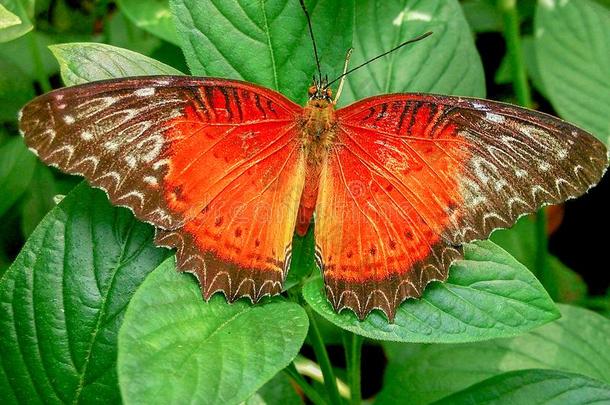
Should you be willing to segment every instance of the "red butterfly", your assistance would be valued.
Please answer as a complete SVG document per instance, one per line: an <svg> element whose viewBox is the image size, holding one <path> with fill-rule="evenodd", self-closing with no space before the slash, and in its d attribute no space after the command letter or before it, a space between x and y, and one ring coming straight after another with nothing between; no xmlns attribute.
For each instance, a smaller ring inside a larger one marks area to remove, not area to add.
<svg viewBox="0 0 610 405"><path fill-rule="evenodd" d="M538 207L581 195L601 178L608 163L605 146L585 131L549 115L498 102L469 98L423 94L393 94L367 98L337 111L327 82L317 79L309 90L309 101L303 108L275 91L249 83L225 79L170 76L128 78L98 82L56 90L40 96L24 107L20 123L26 142L46 163L87 178L92 185L104 189L113 203L131 208L137 217L157 227L156 244L177 248L177 268L196 274L206 299L219 290L231 301L246 296L255 302L265 295L279 294L290 264L293 233L305 235L315 211L316 260L324 276L328 299L337 311L350 307L362 320L374 307L383 310L391 321L398 305L408 297L419 297L430 280L445 280L451 263L462 257L461 244L488 237L494 229L511 226L520 215L535 211Z"/></svg>

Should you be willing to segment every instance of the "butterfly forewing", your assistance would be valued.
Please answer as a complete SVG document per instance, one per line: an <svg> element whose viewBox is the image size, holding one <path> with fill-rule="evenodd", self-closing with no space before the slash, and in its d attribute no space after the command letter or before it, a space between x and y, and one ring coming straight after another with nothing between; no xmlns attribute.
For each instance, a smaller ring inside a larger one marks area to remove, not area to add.
<svg viewBox="0 0 610 405"><path fill-rule="evenodd" d="M220 79L163 76L132 78L98 82L57 90L39 97L23 108L20 125L27 144L45 162L70 173L83 175L92 185L104 189L113 203L129 207L137 217L158 227L157 243L178 248L177 259L179 268L195 273L199 279L206 298L219 289L232 299L247 295L255 300L264 295L279 292L284 278L304 174L302 151L297 143L295 119L301 108L277 93L248 83Z"/></svg>
<svg viewBox="0 0 610 405"><path fill-rule="evenodd" d="M362 318L374 308L380 308L392 319L398 305L406 298L420 296L429 280L446 280L449 265L461 255L460 245L473 240L487 238L494 229L511 226L520 215L535 211L538 207L578 196L599 181L607 166L606 149L602 143L578 128L545 114L501 103L465 98L411 94L381 96L367 99L337 111L338 124L336 145L332 148L321 178L317 210L316 238L329 298L336 309L351 308Z"/></svg>

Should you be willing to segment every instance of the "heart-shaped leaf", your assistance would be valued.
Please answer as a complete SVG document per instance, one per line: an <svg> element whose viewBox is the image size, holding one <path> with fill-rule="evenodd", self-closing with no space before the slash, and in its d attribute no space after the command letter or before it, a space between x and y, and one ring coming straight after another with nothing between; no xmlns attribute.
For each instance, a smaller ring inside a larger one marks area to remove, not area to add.
<svg viewBox="0 0 610 405"><path fill-rule="evenodd" d="M610 142L610 85L608 70L610 63L610 9L589 0L577 1L540 1L535 21L536 32L535 47L539 66L542 70L542 80L546 93L554 107L562 117L583 127L591 132L604 142Z"/></svg>
<svg viewBox="0 0 610 405"><path fill-rule="evenodd" d="M299 305L276 298L254 305L244 299L228 305L224 296L217 294L207 303L202 299L201 292L194 278L176 272L173 258L168 260L149 276L135 295L128 308L119 338L119 360L118 365L122 396L126 404L145 403L167 403L236 404L245 400L283 368L296 356L305 338L308 327L307 315Z"/></svg>
<svg viewBox="0 0 610 405"><path fill-rule="evenodd" d="M407 48L396 51L352 74L347 78L345 95L341 102L346 103L377 94L396 92L428 92L483 97L485 93L485 86L483 68L468 25L463 14L460 4L455 0L429 0L385 1L384 0L356 2L354 37L353 45L355 49L350 65L355 66L384 52L407 40L429 31L433 32L432 36Z"/></svg>
<svg viewBox="0 0 610 405"><path fill-rule="evenodd" d="M116 339L125 308L135 290L147 274L166 257L167 251L152 247L152 227L137 222L127 210L110 206L104 193L82 184L66 197L42 222L33 233L16 260L0 281L0 344L2 348L0 384L0 399L24 403L39 400L60 403L109 403L119 401L116 368Z"/></svg>
<svg viewBox="0 0 610 405"><path fill-rule="evenodd" d="M393 324L388 323L382 313L374 311L362 323L351 311L345 311L340 314L335 313L323 292L322 279L316 278L308 282L303 289L303 294L307 302L313 309L338 326L360 335L375 339L409 342L430 342L443 343L476 341L500 337L513 336L556 319L559 314L548 294L532 274L521 264L492 242L483 241L465 245L465 260L456 262L450 270L449 280L445 283L433 283L429 285L420 299L408 300L399 307Z"/></svg>
<svg viewBox="0 0 610 405"><path fill-rule="evenodd" d="M187 61L193 75L216 76L247 80L277 90L296 102L304 102L316 67L313 51L305 17L297 1L273 0L255 2L214 0L203 2L196 0L170 0L175 15L177 27ZM306 2L312 20L323 73L333 77L341 72L346 51L351 46L354 0L312 0Z"/></svg>
<svg viewBox="0 0 610 405"><path fill-rule="evenodd" d="M426 345L411 345L391 343L384 344L389 361L385 374L384 388L377 398L377 404L389 404L404 401L414 404L426 404L500 373L521 369L538 368L557 369L581 374L610 384L610 320L591 311L576 307L561 305L562 318L523 335L509 339L500 339L472 344Z"/></svg>
<svg viewBox="0 0 610 405"><path fill-rule="evenodd" d="M434 403L436 405L483 404L508 405L525 403L532 404L559 405L568 404L574 405L600 403L610 403L610 386L592 378L572 373L554 370L545 370L534 369L530 370L522 370L505 373L488 379Z"/></svg>

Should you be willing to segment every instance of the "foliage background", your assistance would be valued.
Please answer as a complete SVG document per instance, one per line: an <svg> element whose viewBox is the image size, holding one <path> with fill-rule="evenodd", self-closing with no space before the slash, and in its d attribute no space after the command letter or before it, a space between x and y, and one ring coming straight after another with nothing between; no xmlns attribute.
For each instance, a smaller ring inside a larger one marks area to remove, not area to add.
<svg viewBox="0 0 610 405"><path fill-rule="evenodd" d="M171 252L151 246L152 229L136 221L126 210L111 207L102 193L37 161L17 134L16 112L30 99L53 88L112 77L147 74L191 74L240 78L273 88L302 103L314 68L305 21L296 1L240 2L177 0L138 1L0 0L0 345L0 397L7 402L162 402L191 400L204 403L298 403L304 401L338 403L349 389L352 403L359 403L358 389L377 403L430 403L452 394L443 401L457 403L497 396L502 401L532 400L582 402L610 400L610 294L603 231L608 228L608 179L583 198L521 220L513 229L494 233L492 241L467 245L467 259L452 268L450 282L431 286L421 301L404 303L393 326L376 313L360 324L352 314L333 314L321 293L312 260L311 233L303 240L298 237L286 295L253 307L244 302L228 306L220 296L203 304L194 280L174 273ZM332 77L340 71L345 50L354 45L353 66L423 31L434 30L432 38L371 65L349 78L342 104L374 94L396 91L420 91L488 97L541 109L580 125L607 143L610 136L610 4L604 0L429 0L337 2L308 1L325 71ZM335 376L346 382L345 389L332 383Z"/></svg>

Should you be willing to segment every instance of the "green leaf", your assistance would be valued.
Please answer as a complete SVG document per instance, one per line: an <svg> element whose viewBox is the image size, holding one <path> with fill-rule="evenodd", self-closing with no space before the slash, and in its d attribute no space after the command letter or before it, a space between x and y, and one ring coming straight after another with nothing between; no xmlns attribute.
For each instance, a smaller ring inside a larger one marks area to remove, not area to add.
<svg viewBox="0 0 610 405"><path fill-rule="evenodd" d="M435 405L474 404L494 404L499 405L526 404L562 405L566 404L577 405L581 404L610 403L610 386L599 381L577 374L553 370L545 370L534 369L509 372L488 379L434 403Z"/></svg>
<svg viewBox="0 0 610 405"><path fill-rule="evenodd" d="M140 0L118 0L117 2L120 9L136 26L149 32L171 43L179 46L179 41L178 36L172 15L170 9L168 0L158 0L143 2Z"/></svg>
<svg viewBox="0 0 610 405"><path fill-rule="evenodd" d="M54 177L51 171L48 167L38 163L35 167L31 182L21 201L21 229L24 236L28 237L37 225L42 219L55 205L54 198L58 193Z"/></svg>
<svg viewBox="0 0 610 405"><path fill-rule="evenodd" d="M3 29L17 25L22 23L21 19L16 15L12 13L8 10L0 3L0 34Z"/></svg>
<svg viewBox="0 0 610 405"><path fill-rule="evenodd" d="M533 36L523 36L521 39L522 48L526 70L529 78L534 86L541 94L546 96L546 91L543 84L540 70L537 62ZM511 59L507 52L503 58L500 66L496 72L494 80L496 84L508 84L512 83L512 74Z"/></svg>
<svg viewBox="0 0 610 405"><path fill-rule="evenodd" d="M553 106L564 119L575 123L590 131L603 142L610 142L610 84L608 77L610 62L610 10L590 0L568 1L554 1L540 1L535 21L536 32L535 43L538 65L540 69L544 87Z"/></svg>
<svg viewBox="0 0 610 405"><path fill-rule="evenodd" d="M300 237L295 233L292 243L292 250L293 252L290 267L284 285L284 289L287 290L301 283L304 278L308 277L311 273L317 269L315 262L315 251L314 228L313 223L309 228L307 233L304 237Z"/></svg>
<svg viewBox="0 0 610 405"><path fill-rule="evenodd" d="M386 370L384 387L378 398L377 404L389 404L408 400L412 404L426 404L500 373L516 370L534 368L556 369L578 373L610 384L610 337L610 320L591 311L576 307L561 305L562 318L518 337L471 344L423 345L385 343L385 347L389 362Z"/></svg>
<svg viewBox="0 0 610 405"><path fill-rule="evenodd" d="M503 29L503 21L502 16L497 6L488 0L464 0L462 3L462 7L466 18L473 31L478 32L501 32Z"/></svg>
<svg viewBox="0 0 610 405"><path fill-rule="evenodd" d="M21 0L0 0L0 43L10 41L19 37L30 31L33 27L28 17L27 12L22 3Z"/></svg>
<svg viewBox="0 0 610 405"><path fill-rule="evenodd" d="M68 43L59 45L53 45L49 47L60 64L62 78L67 85L74 85L96 80L109 79L119 77L150 75L179 75L183 73L171 67L146 56L124 49L97 43Z"/></svg>
<svg viewBox="0 0 610 405"><path fill-rule="evenodd" d="M244 299L229 305L223 295L217 294L207 302L202 299L201 292L195 279L186 274L177 274L173 258L169 259L147 278L129 305L119 337L119 357L118 368L123 400L128 404L139 403L178 403L193 402L205 404L238 403L247 399L294 358L302 345L308 329L308 320L305 311L297 304L283 301L279 296L253 306Z"/></svg>
<svg viewBox="0 0 610 405"><path fill-rule="evenodd" d="M48 76L55 74L58 70L57 62L47 47L57 41L57 35L49 35L36 31L32 31L22 36L7 43L0 44L0 58L8 60L20 69L21 80L23 80L23 76L27 76L32 80L36 79L37 69L42 67L42 72ZM35 46L36 52L40 59L41 66L37 66L37 62L34 58L33 46ZM20 57L13 57L18 54ZM32 98L35 95L31 93Z"/></svg>
<svg viewBox="0 0 610 405"><path fill-rule="evenodd" d="M0 147L0 217L16 202L27 189L33 175L36 162L35 156L29 152L21 137L13 137Z"/></svg>
<svg viewBox="0 0 610 405"><path fill-rule="evenodd" d="M363 336L375 339L409 342L431 342L440 343L477 341L499 337L513 336L558 318L558 311L543 288L530 272L502 249L487 240L465 245L465 260L457 262L451 267L449 280L444 283L434 282L427 287L421 299L409 300L401 305L396 314L395 323L389 324L380 312L374 311L361 323L352 312L335 313L323 292L322 279L316 278L308 282L303 289L303 295L313 309L338 326Z"/></svg>
<svg viewBox="0 0 610 405"><path fill-rule="evenodd" d="M353 57L349 65L355 66L384 52L407 40L429 31L434 31L433 35L422 41L395 52L350 75L346 80L346 87L342 102L346 103L377 94L395 92L426 92L484 97L485 93L484 73L478 52L475 47L471 32L457 0L432 0L426 1L408 0L406 1L378 1L356 2L356 8Z"/></svg>
<svg viewBox="0 0 610 405"><path fill-rule="evenodd" d="M35 96L31 80L22 72L20 68L9 59L0 59L0 123L3 121L15 121L17 118L17 111L28 101Z"/></svg>
<svg viewBox="0 0 610 405"><path fill-rule="evenodd" d="M116 339L126 305L144 277L166 257L167 251L152 247L153 228L135 220L127 210L110 206L104 193L82 184L64 199L38 226L13 264L0 281L0 344L2 348L0 386L0 398L14 398L21 403L35 401L81 403L110 403L119 401L116 366Z"/></svg>
<svg viewBox="0 0 610 405"><path fill-rule="evenodd" d="M536 226L535 221L531 216L521 218L511 229L499 230L493 233L491 240L499 245L529 269L536 270L537 263L538 243L536 236ZM566 266L555 256L547 254L547 267L543 274L538 270L538 277L554 301L568 303L583 300L587 293L587 286L578 274Z"/></svg>
<svg viewBox="0 0 610 405"><path fill-rule="evenodd" d="M274 0L266 1L234 1L214 0L203 2L196 0L170 0L170 4L175 15L177 28L191 73L195 75L225 77L245 80L277 90L296 102L304 102L316 67L306 21L302 10L297 1ZM333 77L341 72L345 53L351 44L353 19L353 0L312 0L306 1L312 20L323 73Z"/></svg>

